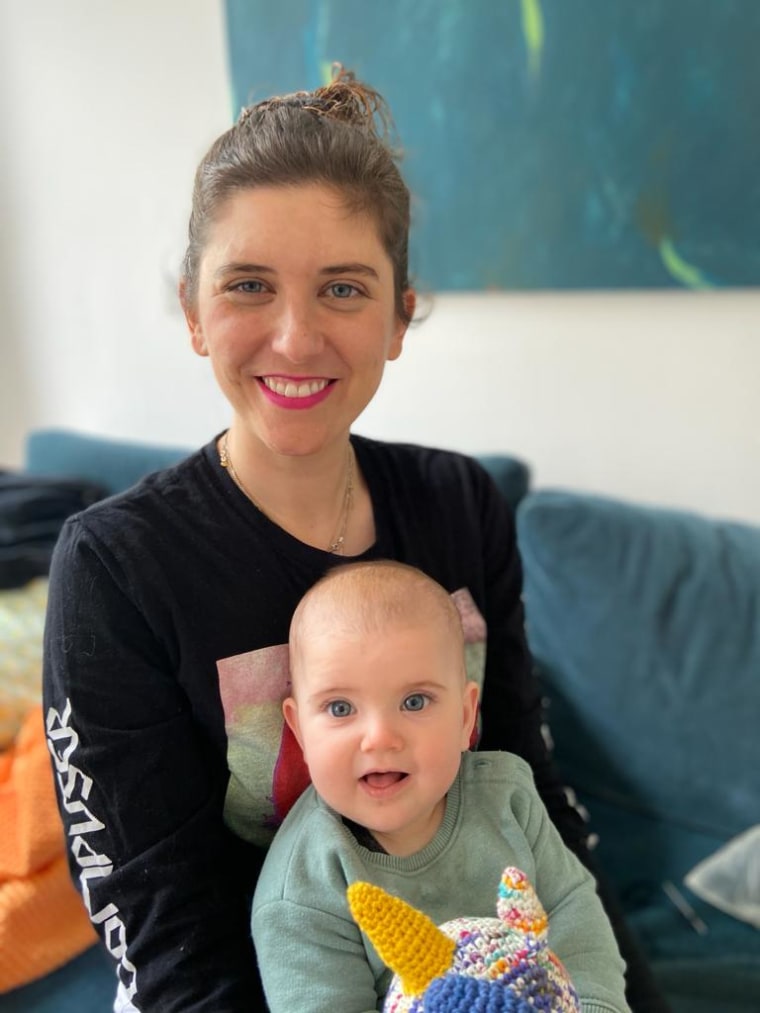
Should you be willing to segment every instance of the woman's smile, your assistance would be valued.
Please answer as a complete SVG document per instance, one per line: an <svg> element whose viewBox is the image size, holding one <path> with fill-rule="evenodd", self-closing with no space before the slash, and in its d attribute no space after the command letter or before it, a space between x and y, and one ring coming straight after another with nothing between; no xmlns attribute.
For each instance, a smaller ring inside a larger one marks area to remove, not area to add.
<svg viewBox="0 0 760 1013"><path fill-rule="evenodd" d="M257 378L261 384L264 395L274 404L285 409L303 409L310 408L320 403L328 397L335 380L323 378L302 378L275 376L263 376Z"/></svg>

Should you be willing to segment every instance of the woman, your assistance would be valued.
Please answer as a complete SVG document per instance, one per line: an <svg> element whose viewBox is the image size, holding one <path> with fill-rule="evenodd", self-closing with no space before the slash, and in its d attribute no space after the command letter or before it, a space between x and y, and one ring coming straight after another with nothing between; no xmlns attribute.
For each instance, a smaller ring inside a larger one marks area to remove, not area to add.
<svg viewBox="0 0 760 1013"><path fill-rule="evenodd" d="M250 899L270 833L304 785L300 756L278 718L288 676L282 664L290 617L303 592L331 567L348 558L395 557L418 567L467 600L487 630L480 746L513 750L531 762L539 789L567 843L585 856L585 834L551 767L540 730L541 708L523 633L520 569L510 514L483 470L461 455L362 439L349 431L381 382L385 362L399 356L416 300L406 272L410 197L378 124L386 109L378 94L343 72L327 87L254 105L211 148L198 168L180 295L195 352L208 358L233 411L229 429L182 463L71 519L62 533L51 572L45 667L45 708L75 880L119 970L117 1010L243 1011L263 1007L249 934Z"/></svg>

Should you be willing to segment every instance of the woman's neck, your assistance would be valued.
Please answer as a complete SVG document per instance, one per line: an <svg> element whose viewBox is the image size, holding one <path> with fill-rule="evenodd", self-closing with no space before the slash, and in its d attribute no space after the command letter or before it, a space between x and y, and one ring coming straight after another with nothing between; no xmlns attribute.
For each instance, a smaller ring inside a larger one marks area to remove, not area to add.
<svg viewBox="0 0 760 1013"><path fill-rule="evenodd" d="M253 504L275 523L306 544L340 554L353 555L363 551L375 540L371 503L366 486L356 464L354 452L347 435L345 440L325 448L318 454L301 456L278 454L266 447L248 440L232 427L219 441L220 460L230 477Z"/></svg>

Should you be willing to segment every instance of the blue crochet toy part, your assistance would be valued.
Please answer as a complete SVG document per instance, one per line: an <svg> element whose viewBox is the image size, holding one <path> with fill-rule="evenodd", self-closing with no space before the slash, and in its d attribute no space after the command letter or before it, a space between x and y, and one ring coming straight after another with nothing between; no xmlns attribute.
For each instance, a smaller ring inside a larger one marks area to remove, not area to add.
<svg viewBox="0 0 760 1013"><path fill-rule="evenodd" d="M394 976L384 1002L383 1013L472 1013L473 1009L485 1013L535 1013L540 1010L556 1013L580 1013L579 999L563 965L547 945L547 915L525 874L520 870L509 866L503 873L498 890L496 918L457 918L437 927L429 918L403 901L368 883L354 883L347 892L352 914Z"/></svg>

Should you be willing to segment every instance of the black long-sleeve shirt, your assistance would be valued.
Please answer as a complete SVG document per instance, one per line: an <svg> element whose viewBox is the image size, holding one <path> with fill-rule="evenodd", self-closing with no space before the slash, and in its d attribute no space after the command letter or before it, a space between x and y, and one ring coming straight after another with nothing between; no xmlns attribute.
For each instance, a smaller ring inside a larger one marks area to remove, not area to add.
<svg viewBox="0 0 760 1013"><path fill-rule="evenodd" d="M124 1011L241 1013L264 1007L250 937L250 903L263 852L227 828L246 816L230 812L233 781L264 807L273 792L269 767L231 760L230 714L252 686L220 688L220 660L286 644L290 617L302 594L329 568L345 559L302 544L272 523L250 503L220 467L214 441L184 461L71 518L62 532L52 564L45 640L44 705L74 877L95 924L119 969L119 1001ZM484 470L469 457L436 450L353 437L358 465L368 485L375 513L376 543L361 558L395 558L423 569L451 592L467 588L487 626L480 747L518 752L531 764L539 791L567 843L577 851L584 833L554 773L541 731L541 699L524 637L520 567L511 512Z"/></svg>

